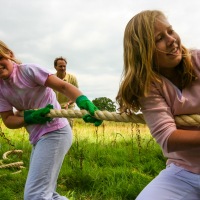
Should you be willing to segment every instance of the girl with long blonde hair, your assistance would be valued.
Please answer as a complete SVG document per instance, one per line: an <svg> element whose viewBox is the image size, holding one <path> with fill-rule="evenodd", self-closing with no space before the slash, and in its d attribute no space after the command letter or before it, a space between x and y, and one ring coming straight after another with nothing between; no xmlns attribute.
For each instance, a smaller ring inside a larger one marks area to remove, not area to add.
<svg viewBox="0 0 200 200"><path fill-rule="evenodd" d="M175 32L164 13L158 10L145 10L135 15L128 23L125 29L124 38L124 68L120 87L116 99L119 105L119 110L128 114L141 111L152 135L161 147L164 155L167 158L166 167L154 180L147 185L137 198L137 200L168 200L173 199L196 200L200 199L200 189L198 181L200 177L200 127L183 127L175 125L175 115L192 114L200 113L200 51L196 49L192 50L188 49L182 45L179 35Z"/></svg>

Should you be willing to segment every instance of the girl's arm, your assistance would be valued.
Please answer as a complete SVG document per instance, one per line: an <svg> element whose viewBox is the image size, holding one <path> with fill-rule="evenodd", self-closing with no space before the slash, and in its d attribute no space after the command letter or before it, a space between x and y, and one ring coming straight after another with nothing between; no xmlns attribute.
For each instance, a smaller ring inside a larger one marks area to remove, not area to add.
<svg viewBox="0 0 200 200"><path fill-rule="evenodd" d="M164 151L169 153L171 152L186 151L191 150L196 148L200 148L200 130L187 129L187 130L182 129L176 127L174 116L172 112L173 108L174 101L176 101L176 93L170 96L166 94L163 96L164 90L160 89L157 87L153 87L148 97L143 98L139 99L142 106L143 115L152 135L156 140ZM170 97L173 96L174 98Z"/></svg>
<svg viewBox="0 0 200 200"><path fill-rule="evenodd" d="M62 93L75 102L78 96L82 95L81 91L79 89L72 85L58 78L54 75L50 75L47 79L45 85L46 86L56 90ZM16 116L12 110L9 111L3 112L0 113L0 114L5 125L7 127L11 129L15 129L23 127L26 125L24 121L24 117L17 115Z"/></svg>
<svg viewBox="0 0 200 200"><path fill-rule="evenodd" d="M68 97L71 101L75 102L78 96L82 95L82 92L76 87L69 83L66 83L68 82L62 80L54 75L50 75L47 79L45 83L45 86L52 88L52 89L57 91L63 94Z"/></svg>
<svg viewBox="0 0 200 200"><path fill-rule="evenodd" d="M68 82L63 81L59 78L54 75L50 75L47 79L45 83L45 86L49 87L67 96L71 101L76 102L77 106L81 109L86 109L92 115L87 114L83 116L83 120L87 123L92 123L96 126L100 126L103 121L94 117L95 111L99 109L84 95L82 93L79 89L71 84L67 83Z"/></svg>
<svg viewBox="0 0 200 200"><path fill-rule="evenodd" d="M12 110L11 111L1 112L0 114L4 123L7 128L14 129L20 128L24 126L25 126L24 117L19 116L15 115L14 114Z"/></svg>
<svg viewBox="0 0 200 200"><path fill-rule="evenodd" d="M184 130L178 129L174 131L173 132L170 136L169 135L167 146L168 144L168 151L169 153L172 152L188 150L200 147L200 131L198 130Z"/></svg>

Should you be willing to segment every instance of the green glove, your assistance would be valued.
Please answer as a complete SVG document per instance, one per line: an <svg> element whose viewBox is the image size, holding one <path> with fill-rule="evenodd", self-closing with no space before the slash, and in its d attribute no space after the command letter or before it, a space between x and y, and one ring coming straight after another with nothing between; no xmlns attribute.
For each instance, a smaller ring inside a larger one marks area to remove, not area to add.
<svg viewBox="0 0 200 200"><path fill-rule="evenodd" d="M96 110L99 110L86 96L82 95L80 96L76 99L76 103L77 105L80 109L84 109L88 111L92 115L87 114L83 116L83 120L87 123L94 123L95 126L99 126L104 121L95 118L93 117L95 113Z"/></svg>
<svg viewBox="0 0 200 200"><path fill-rule="evenodd" d="M53 105L49 104L45 107L37 110L25 110L24 113L24 120L26 124L46 124L44 123L49 122L53 119L52 118L48 117L45 116L50 112L50 109L53 109Z"/></svg>
<svg viewBox="0 0 200 200"><path fill-rule="evenodd" d="M101 125L103 121L101 120L99 120L95 118L88 114L87 114L83 116L83 120L87 123L94 123L95 126L97 126Z"/></svg>

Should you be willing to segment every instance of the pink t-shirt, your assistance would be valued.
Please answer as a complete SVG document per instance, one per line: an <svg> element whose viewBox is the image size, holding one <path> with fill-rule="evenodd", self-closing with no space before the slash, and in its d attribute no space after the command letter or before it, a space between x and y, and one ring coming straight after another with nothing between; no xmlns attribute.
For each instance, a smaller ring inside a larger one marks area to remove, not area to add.
<svg viewBox="0 0 200 200"><path fill-rule="evenodd" d="M175 123L174 116L178 115L199 114L200 112L200 50L193 50L192 53L192 59L196 73L198 78L188 87L184 88L181 92L174 84L164 77L162 79L163 85L156 83L153 84L150 93L147 98L141 98L140 102L142 106L142 111L147 124L150 129L151 133L156 140L160 145L163 151L164 156L168 158L167 164L173 163L183 167L191 172L200 174L200 147L196 149L192 150L188 150L176 152L168 153L167 144L169 136L177 129L183 129L200 130L200 126L198 127L177 127Z"/></svg>
<svg viewBox="0 0 200 200"><path fill-rule="evenodd" d="M35 64L22 64L18 65L13 62L13 71L9 78L5 80L0 79L0 112L8 111L13 109L13 107L19 111L23 110L36 109L44 107L48 104L52 104L54 107L54 109L61 109L59 104L56 98L55 92L50 88L44 86L45 83L49 75L53 75L46 70ZM29 133L29 139L32 144L35 144L41 136L49 132L62 128L68 124L67 118L53 118L52 121L43 125L28 125L26 128Z"/></svg>

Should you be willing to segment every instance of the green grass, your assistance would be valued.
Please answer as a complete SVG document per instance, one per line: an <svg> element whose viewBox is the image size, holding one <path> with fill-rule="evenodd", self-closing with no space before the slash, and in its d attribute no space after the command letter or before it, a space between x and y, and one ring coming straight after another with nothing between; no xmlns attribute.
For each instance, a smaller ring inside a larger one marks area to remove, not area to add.
<svg viewBox="0 0 200 200"><path fill-rule="evenodd" d="M73 130L74 137L72 146L64 161L59 177L57 191L61 194L66 196L72 200L134 200L138 194L165 166L165 160L159 147L151 136L146 126L120 122L104 122L101 126L97 128L90 124L86 124L80 119L75 119ZM28 135L24 129L11 130L7 129L1 124L2 130L0 140L0 157L7 151L13 149L19 149L23 150L23 154L10 155L8 160L2 160L3 163L15 162L22 160L25 167L20 174L11 174L19 169L0 169L0 182L1 186L0 195L1 199L6 200L23 200L23 191L26 178L28 172L29 158L31 147L28 141Z"/></svg>

